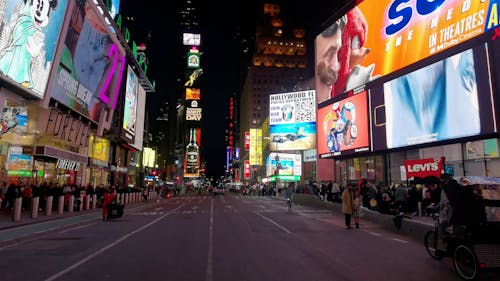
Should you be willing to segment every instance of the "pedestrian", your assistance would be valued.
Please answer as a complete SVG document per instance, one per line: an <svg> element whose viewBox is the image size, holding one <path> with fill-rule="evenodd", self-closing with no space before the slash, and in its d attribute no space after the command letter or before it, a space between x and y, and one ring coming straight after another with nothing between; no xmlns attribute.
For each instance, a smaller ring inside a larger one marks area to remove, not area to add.
<svg viewBox="0 0 500 281"><path fill-rule="evenodd" d="M108 206L113 203L114 200L116 199L117 195L113 186L112 186L104 193L103 197L102 210L102 220L105 221L108 219Z"/></svg>
<svg viewBox="0 0 500 281"><path fill-rule="evenodd" d="M351 220L353 208L353 200L352 185L348 183L342 194L342 210L344 214L345 218L345 225L346 229L351 229Z"/></svg>
<svg viewBox="0 0 500 281"><path fill-rule="evenodd" d="M356 228L359 228L359 224L360 218L362 214L362 204L361 196L359 191L355 191L351 194L353 194L352 209L352 218L354 218Z"/></svg>

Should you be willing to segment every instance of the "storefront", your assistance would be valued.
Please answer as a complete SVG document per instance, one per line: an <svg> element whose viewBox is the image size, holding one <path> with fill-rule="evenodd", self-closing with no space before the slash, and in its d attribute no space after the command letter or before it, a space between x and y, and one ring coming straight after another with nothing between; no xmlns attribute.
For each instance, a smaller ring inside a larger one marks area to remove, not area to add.
<svg viewBox="0 0 500 281"><path fill-rule="evenodd" d="M85 175L85 171L87 164L87 156L81 155L49 146L27 146L22 148L25 154L32 155L34 159L33 171L34 175L34 182L39 183L45 182L48 183L52 182L61 185L82 185Z"/></svg>
<svg viewBox="0 0 500 281"><path fill-rule="evenodd" d="M477 176L500 177L499 141L496 137L491 139L479 140L460 143L450 144L424 148L420 148L361 157L349 158L336 160L334 167L335 177L343 186L348 182L356 181L362 178L381 184L385 183L390 184L395 184L406 183L412 179L407 177L407 168L405 168L405 161L411 160L436 159L444 158L444 162L442 166L441 173L447 173L456 176ZM425 169L425 163L421 165L421 169Z"/></svg>
<svg viewBox="0 0 500 281"><path fill-rule="evenodd" d="M102 161L98 159L92 158L89 157L89 162L87 170L86 177L85 181L86 185L90 185L95 188L101 185L106 186L110 185L109 184L110 170L109 163Z"/></svg>

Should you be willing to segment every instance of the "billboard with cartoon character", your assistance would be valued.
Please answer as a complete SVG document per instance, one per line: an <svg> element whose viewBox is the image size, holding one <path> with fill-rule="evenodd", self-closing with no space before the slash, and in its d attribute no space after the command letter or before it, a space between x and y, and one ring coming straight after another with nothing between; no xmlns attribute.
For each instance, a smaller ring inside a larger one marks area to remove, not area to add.
<svg viewBox="0 0 500 281"><path fill-rule="evenodd" d="M364 0L317 36L315 44L316 76L316 88L319 102L367 83L377 78L391 73L474 38L499 25L498 13L499 5L498 0L471 1L450 1L440 0L436 1L422 0Z"/></svg>
<svg viewBox="0 0 500 281"><path fill-rule="evenodd" d="M62 24L67 4L67 0L4 0L0 2L0 37L0 79L4 79L29 90L29 92L40 99L44 98L51 68L53 64L56 46L59 39Z"/></svg>

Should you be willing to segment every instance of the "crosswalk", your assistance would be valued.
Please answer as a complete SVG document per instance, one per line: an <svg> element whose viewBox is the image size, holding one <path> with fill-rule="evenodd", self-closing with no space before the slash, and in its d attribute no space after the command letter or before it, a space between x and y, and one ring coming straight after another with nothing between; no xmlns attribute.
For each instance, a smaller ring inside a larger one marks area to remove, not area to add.
<svg viewBox="0 0 500 281"><path fill-rule="evenodd" d="M239 214L247 210L252 212L269 213L275 213L287 210L286 204L279 198L272 198L264 196L243 196L238 194L213 197L200 195L193 193L166 199L162 199L159 203L170 205L186 204L186 208L181 208L172 214L188 216L208 214L210 210L207 203L211 200L217 200L223 204L222 212L229 214ZM296 204L293 207L293 213L297 215L319 219L331 216L332 210L317 209L313 209ZM136 212L130 215L141 216L160 216L166 214L169 209L165 206L161 205L153 210L145 210Z"/></svg>

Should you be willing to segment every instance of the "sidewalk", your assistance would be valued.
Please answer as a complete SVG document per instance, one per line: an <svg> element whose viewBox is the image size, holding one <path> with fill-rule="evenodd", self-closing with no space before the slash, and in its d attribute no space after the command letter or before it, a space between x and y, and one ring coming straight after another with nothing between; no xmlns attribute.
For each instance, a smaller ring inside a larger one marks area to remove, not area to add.
<svg viewBox="0 0 500 281"><path fill-rule="evenodd" d="M434 225L433 219L429 217L409 216L404 217L401 225L401 229L397 229L393 221L394 216L390 215L382 214L378 212L367 209L364 209L362 220L367 220L380 225L382 227L400 234L406 235L419 241L423 241L426 232L433 229ZM334 203L329 201L325 202L313 195L309 194L301 194L295 193L293 199L294 203L315 208L334 210L339 213L342 213L341 203Z"/></svg>

